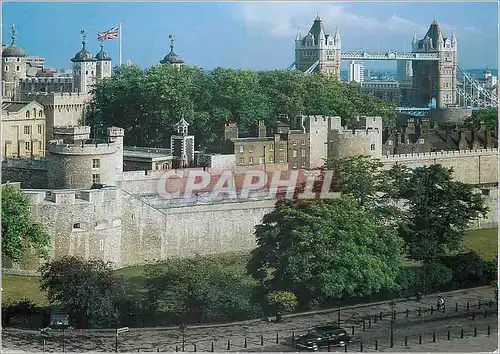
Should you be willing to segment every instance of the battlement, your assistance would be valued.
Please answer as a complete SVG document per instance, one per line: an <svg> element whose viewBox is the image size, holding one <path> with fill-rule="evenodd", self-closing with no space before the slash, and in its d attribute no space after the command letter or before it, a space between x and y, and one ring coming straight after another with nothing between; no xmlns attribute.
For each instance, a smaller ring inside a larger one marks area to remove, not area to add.
<svg viewBox="0 0 500 354"><path fill-rule="evenodd" d="M381 157L381 162L407 161L439 158L443 159L457 157L484 156L498 155L498 148L491 149L467 150L444 151L421 153L406 154L396 155L389 155Z"/></svg>
<svg viewBox="0 0 500 354"><path fill-rule="evenodd" d="M114 187L108 187L104 189L78 190L56 190L34 189L21 189L22 193L28 196L32 205L41 204L70 204L93 203L99 203L113 201L118 198L118 188Z"/></svg>
<svg viewBox="0 0 500 354"><path fill-rule="evenodd" d="M342 127L339 131L338 129L339 136L348 138L355 137L364 137L368 135L376 135L381 133L381 130L377 128L373 128L369 127L370 128L359 129L357 128L353 129L346 127Z"/></svg>
<svg viewBox="0 0 500 354"><path fill-rule="evenodd" d="M125 133L125 131L123 128L115 127L117 126L112 126L107 129L108 135L110 137L123 137ZM89 128L90 130L90 127Z"/></svg>
<svg viewBox="0 0 500 354"><path fill-rule="evenodd" d="M58 84L57 83L63 84L72 83L73 81L73 77L62 77L58 76L60 77L31 77L21 78L19 82L27 84L36 83Z"/></svg>
<svg viewBox="0 0 500 354"><path fill-rule="evenodd" d="M90 95L88 94L73 92L48 93L44 92L37 92L33 93L22 93L22 100L30 101L34 100L44 105L62 105L79 104L83 104L90 101Z"/></svg>
<svg viewBox="0 0 500 354"><path fill-rule="evenodd" d="M73 143L75 144L66 143L62 140L51 140L48 145L48 151L53 154L68 155L99 155L112 154L117 153L118 147L116 142L100 143L86 143L84 140L80 143Z"/></svg>

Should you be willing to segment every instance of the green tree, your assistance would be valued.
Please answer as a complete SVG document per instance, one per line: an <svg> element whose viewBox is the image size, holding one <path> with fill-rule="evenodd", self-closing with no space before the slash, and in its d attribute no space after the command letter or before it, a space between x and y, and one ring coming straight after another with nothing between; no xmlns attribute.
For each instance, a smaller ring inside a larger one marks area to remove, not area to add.
<svg viewBox="0 0 500 354"><path fill-rule="evenodd" d="M170 322L179 323L184 322L191 323L241 320L254 317L258 312L252 301L255 284L242 270L235 269L232 265L211 257L203 257L197 256L191 259L171 259L164 263L148 267L147 272L148 278L146 283L147 295L146 301L150 306L151 310L162 315Z"/></svg>
<svg viewBox="0 0 500 354"><path fill-rule="evenodd" d="M399 166L392 169L389 174L399 183L399 189L396 194L398 199L403 202L406 216L405 223L400 224L400 234L405 241L408 258L426 263L435 262L448 253L459 250L462 242L465 229L470 222L486 214L488 210L485 206L483 197L478 193L474 191L473 186L453 180L453 170L444 168L439 164L411 169Z"/></svg>
<svg viewBox="0 0 500 354"><path fill-rule="evenodd" d="M123 278L116 276L113 272L112 264L101 260L84 260L78 257L66 256L45 264L40 268L41 278L41 289L47 292L47 297L51 304L58 305L64 308L84 328L92 328L114 324L116 311L124 296L125 291Z"/></svg>
<svg viewBox="0 0 500 354"><path fill-rule="evenodd" d="M352 198L345 197L341 199L302 201L281 200L277 202L275 209L264 217L261 225L257 225L255 233L258 246L252 253L247 269L256 278L270 291L289 291L295 294L303 306L340 298L345 295L352 296L368 295L379 291L383 288L393 288L401 261L401 240L393 228L381 222L380 218L368 210L362 210Z"/></svg>
<svg viewBox="0 0 500 354"><path fill-rule="evenodd" d="M498 108L487 108L489 109L484 109L473 111L469 122L473 124L474 126L478 127L481 122L485 124L486 128L490 131L495 131L498 123Z"/></svg>
<svg viewBox="0 0 500 354"><path fill-rule="evenodd" d="M47 259L51 248L51 238L49 234L45 232L43 226L38 223L33 223L30 211L30 205L29 198L11 184L4 184L1 189L2 197L2 255L16 263L20 262L28 249L34 249L41 258Z"/></svg>

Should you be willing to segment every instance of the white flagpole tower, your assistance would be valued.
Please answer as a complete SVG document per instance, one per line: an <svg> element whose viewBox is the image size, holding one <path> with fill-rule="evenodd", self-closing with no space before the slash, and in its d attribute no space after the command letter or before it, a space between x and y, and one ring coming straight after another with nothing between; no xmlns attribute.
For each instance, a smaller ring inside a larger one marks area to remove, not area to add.
<svg viewBox="0 0 500 354"><path fill-rule="evenodd" d="M122 63L122 25L120 22L119 27L119 64L121 67Z"/></svg>

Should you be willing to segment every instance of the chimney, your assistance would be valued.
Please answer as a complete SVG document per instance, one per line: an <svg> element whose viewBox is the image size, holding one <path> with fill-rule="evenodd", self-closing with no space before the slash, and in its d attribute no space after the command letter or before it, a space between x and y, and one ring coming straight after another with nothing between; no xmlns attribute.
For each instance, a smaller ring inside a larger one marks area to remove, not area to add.
<svg viewBox="0 0 500 354"><path fill-rule="evenodd" d="M224 140L238 139L238 128L236 124L234 123L230 123L232 124L227 124L225 125L224 134Z"/></svg>
<svg viewBox="0 0 500 354"><path fill-rule="evenodd" d="M467 142L465 138L465 133L462 128L461 130L460 128L459 132L458 147L460 151L467 150L468 150L468 146Z"/></svg>
<svg viewBox="0 0 500 354"><path fill-rule="evenodd" d="M261 138L265 138L267 136L266 127L264 123L264 121L260 120L258 123L258 137Z"/></svg>

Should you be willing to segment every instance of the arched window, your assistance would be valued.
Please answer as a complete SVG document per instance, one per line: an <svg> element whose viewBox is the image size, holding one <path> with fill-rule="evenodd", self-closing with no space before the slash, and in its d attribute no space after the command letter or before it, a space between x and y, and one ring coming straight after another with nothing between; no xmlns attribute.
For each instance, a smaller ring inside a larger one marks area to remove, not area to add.
<svg viewBox="0 0 500 354"><path fill-rule="evenodd" d="M30 111L26 111L26 118L30 118Z"/></svg>
<svg viewBox="0 0 500 354"><path fill-rule="evenodd" d="M372 151L375 150L375 144L371 144L371 149Z"/></svg>
<svg viewBox="0 0 500 354"><path fill-rule="evenodd" d="M40 109L38 117L39 116L41 119L42 115L42 109L41 111Z"/></svg>
<svg viewBox="0 0 500 354"><path fill-rule="evenodd" d="M16 66L16 70L19 71L20 71L20 66Z"/></svg>

